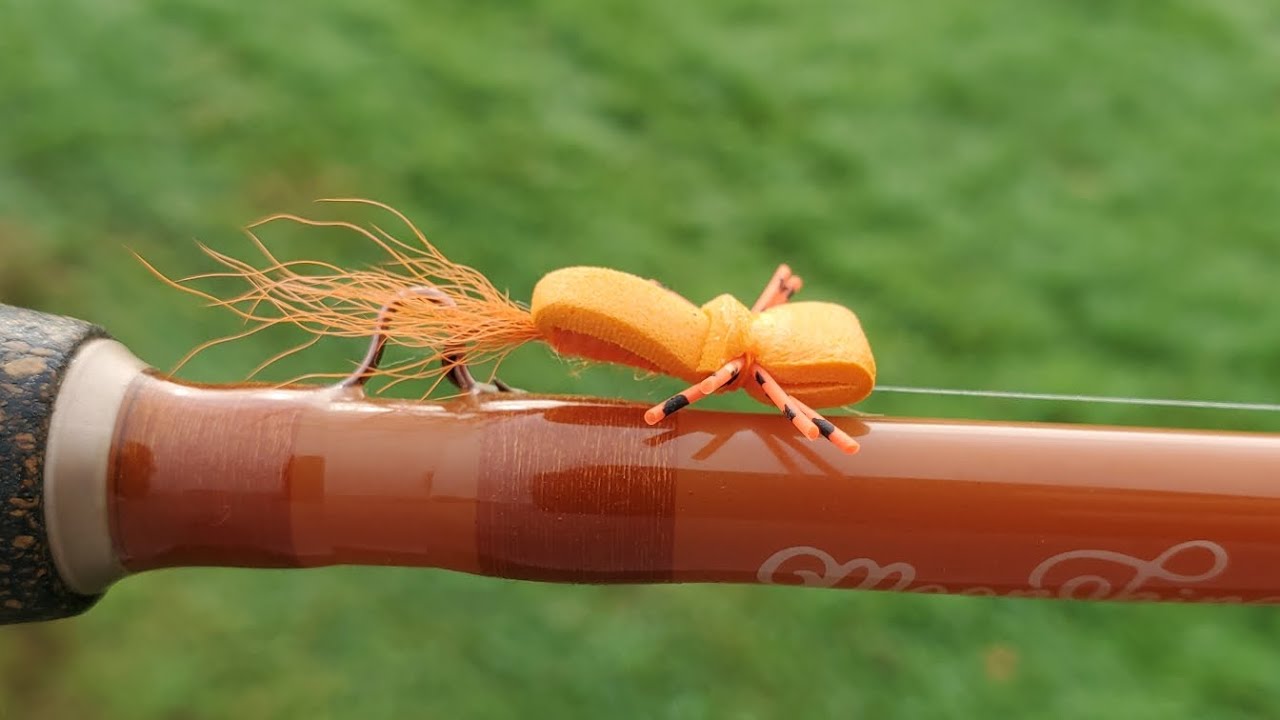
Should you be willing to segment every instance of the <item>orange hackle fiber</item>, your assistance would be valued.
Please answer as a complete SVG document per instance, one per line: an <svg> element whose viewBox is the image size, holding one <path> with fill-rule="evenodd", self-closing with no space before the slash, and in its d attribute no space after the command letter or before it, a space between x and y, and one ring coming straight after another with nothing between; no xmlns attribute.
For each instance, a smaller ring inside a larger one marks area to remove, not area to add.
<svg viewBox="0 0 1280 720"><path fill-rule="evenodd" d="M539 337L527 308L512 300L475 269L450 261L401 213L384 204L371 200L335 198L319 202L367 204L390 212L408 227L418 242L411 246L374 224L368 228L344 221L321 221L285 213L268 216L245 230L266 262L261 268L201 245L204 252L227 270L171 280L143 260L147 267L172 286L204 298L237 314L251 325L247 331L200 346L182 362L213 345L246 336L272 326L290 324L320 337L369 337L377 328L394 344L425 351L410 361L377 369L374 374L399 380L438 378L445 369L434 366L447 354L465 355L470 362L498 361L517 346ZM360 271L313 260L279 261L253 231L261 225L282 220L314 227L334 227L348 230L377 245L389 259ZM218 298L194 287L191 283L218 277L238 278L250 285L246 291L232 297ZM443 306L427 298L404 294L407 288L424 285L433 286L453 299L454 307ZM255 373L304 346L299 346L262 364ZM385 324L381 315L392 306L397 312ZM307 377L339 376L344 374L314 374Z"/></svg>
<svg viewBox="0 0 1280 720"><path fill-rule="evenodd" d="M536 338L566 356L631 366L688 380L691 387L644 413L650 425L712 393L742 389L761 402L773 405L809 440L824 436L845 453L857 451L858 443L811 408L848 405L867 397L875 383L875 362L856 315L840 305L818 302L788 303L803 282L782 264L751 308L725 294L699 307L652 281L607 268L571 267L548 273L535 286L530 308L513 301L475 269L448 260L402 213L376 201L341 198L321 202L365 204L388 212L409 228L417 242L405 243L375 224L367 227L344 221L321 221L290 214L271 215L246 229L264 262L258 266L201 246L225 270L171 280L143 260L149 269L169 284L232 311L249 323L247 331L202 345L189 354L275 326L291 324L316 336L308 343L283 352L259 366L258 371L324 337L376 337L367 359L355 374L314 374L306 377L346 377L344 384L361 384L366 377L390 378L389 386L410 379L434 379L431 389L465 363L498 362L515 347ZM315 260L279 261L253 230L272 221L345 229L378 246L388 257L383 263L355 271ZM243 280L249 287L233 297L219 298L192 285L215 277ZM410 360L380 368L381 349L387 342L423 351Z"/></svg>

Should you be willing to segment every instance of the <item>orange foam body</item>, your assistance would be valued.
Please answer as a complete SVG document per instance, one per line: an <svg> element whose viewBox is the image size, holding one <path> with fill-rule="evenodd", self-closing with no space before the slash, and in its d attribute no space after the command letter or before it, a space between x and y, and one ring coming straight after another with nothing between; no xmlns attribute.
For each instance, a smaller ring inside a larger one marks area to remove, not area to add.
<svg viewBox="0 0 1280 720"><path fill-rule="evenodd" d="M768 370L785 390L810 407L832 407L855 403L867 397L875 383L875 362L857 315L840 305L821 302L786 303L755 314L732 296L721 295L700 307L655 283L627 273L604 268L574 267L550 272L533 289L531 315L541 337L561 354L626 365L698 382L743 353ZM745 389L761 403L772 404L757 385L740 379L725 389Z"/></svg>

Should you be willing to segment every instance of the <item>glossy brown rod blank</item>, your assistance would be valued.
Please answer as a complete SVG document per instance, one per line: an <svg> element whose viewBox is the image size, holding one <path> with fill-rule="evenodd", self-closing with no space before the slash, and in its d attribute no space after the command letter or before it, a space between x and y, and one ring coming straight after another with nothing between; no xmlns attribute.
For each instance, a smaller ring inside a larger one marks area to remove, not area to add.
<svg viewBox="0 0 1280 720"><path fill-rule="evenodd" d="M520 396L441 404L363 400L326 391L196 388L141 375L129 388L117 426L108 485L111 530L117 553L128 571L191 565L287 567L358 564L426 566L511 578L580 582L751 582L980 595L1280 603L1280 435L893 419L835 420L862 443L861 453L847 457L825 443L808 443L775 415L687 411L649 428L636 404Z"/></svg>

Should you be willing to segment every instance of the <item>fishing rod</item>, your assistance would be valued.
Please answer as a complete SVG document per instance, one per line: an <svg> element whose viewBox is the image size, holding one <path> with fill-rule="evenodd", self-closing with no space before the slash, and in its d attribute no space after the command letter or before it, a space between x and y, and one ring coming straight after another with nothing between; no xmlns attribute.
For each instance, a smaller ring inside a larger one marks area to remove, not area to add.
<svg viewBox="0 0 1280 720"><path fill-rule="evenodd" d="M101 328L76 320L0 304L0 622L48 620L83 613L114 583L132 574L175 566L298 568L345 564L415 566L526 580L581 583L729 582L1005 597L1229 603L1280 603L1280 434L873 417L832 417L828 420L862 447L855 455L827 442L812 443L773 415L684 410L650 426L640 405L610 400L497 393L434 403L371 399L349 387L210 386L176 382L149 368Z"/></svg>

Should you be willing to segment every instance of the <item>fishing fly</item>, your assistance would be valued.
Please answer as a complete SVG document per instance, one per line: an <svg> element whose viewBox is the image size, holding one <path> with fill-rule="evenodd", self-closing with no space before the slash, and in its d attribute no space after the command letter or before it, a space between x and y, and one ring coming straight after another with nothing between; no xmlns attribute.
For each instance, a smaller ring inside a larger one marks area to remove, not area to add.
<svg viewBox="0 0 1280 720"><path fill-rule="evenodd" d="M167 283L232 311L249 323L249 330L196 347L182 362L215 344L242 338L272 326L293 325L315 336L310 341L271 358L253 374L324 337L372 337L365 357L350 374L314 373L306 377L338 377L340 387L362 389L370 378L387 378L389 386L409 380L448 380L465 393L512 391L496 376L496 365L514 348L539 340L564 357L619 364L684 380L692 385L643 414L651 426L709 395L742 389L759 402L775 407L809 441L824 437L846 454L858 451L858 442L813 409L846 406L864 400L874 388L876 369L871 349L857 316L848 308L829 302L789 302L803 283L785 264L779 267L751 308L727 293L699 306L660 284L622 271L595 267L571 267L553 271L537 282L528 306L510 299L476 269L449 261L403 213L373 200L341 198L321 202L365 204L390 213L411 231L417 243L404 242L374 223L366 227L345 221L312 219L285 213L268 216L247 228L247 234L267 263L260 267L200 245L224 270L172 280L139 257L145 266ZM256 228L275 221L348 229L378 246L389 258L369 268L353 270L314 260L279 261L255 233ZM217 297L192 285L215 277L246 281L249 289L230 297ZM387 365L381 361L389 343L420 351L407 360ZM488 383L477 382L467 365L493 362L495 374Z"/></svg>

